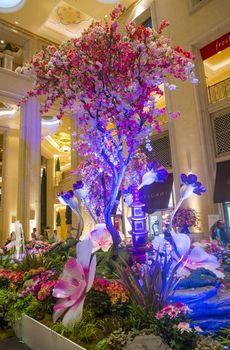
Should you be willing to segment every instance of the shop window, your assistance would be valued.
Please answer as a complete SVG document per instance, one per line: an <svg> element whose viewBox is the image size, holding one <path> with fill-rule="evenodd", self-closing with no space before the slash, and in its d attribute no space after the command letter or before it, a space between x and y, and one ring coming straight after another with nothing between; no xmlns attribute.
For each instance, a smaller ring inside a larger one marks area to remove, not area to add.
<svg viewBox="0 0 230 350"><path fill-rule="evenodd" d="M229 61L230 53L230 32L229 32L204 47L200 50L201 56L203 60L206 82L208 93L209 103L212 104L220 101L230 97L230 59Z"/></svg>
<svg viewBox="0 0 230 350"><path fill-rule="evenodd" d="M219 156L223 155L230 154L230 110L226 110L221 113L218 113L218 115L214 115L212 119L213 125L214 136L216 149L216 155Z"/></svg>

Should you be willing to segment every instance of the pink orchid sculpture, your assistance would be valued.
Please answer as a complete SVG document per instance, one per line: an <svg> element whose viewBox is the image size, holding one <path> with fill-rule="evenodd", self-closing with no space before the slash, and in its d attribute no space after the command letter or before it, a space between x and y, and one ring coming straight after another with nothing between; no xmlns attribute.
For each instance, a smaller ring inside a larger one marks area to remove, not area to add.
<svg viewBox="0 0 230 350"><path fill-rule="evenodd" d="M87 240L78 243L76 248L77 254L77 259L70 257L66 262L63 273L58 280L53 291L53 296L59 299L59 302L54 307L53 321L56 322L59 317L65 313L62 322L64 326L71 326L75 321L79 321L82 316L84 303L87 293L92 287L95 275L96 267L96 255L91 260L91 255L93 247L91 241Z"/></svg>
<svg viewBox="0 0 230 350"><path fill-rule="evenodd" d="M106 224L102 223L101 224L97 224L95 225L95 229L89 233L84 234L86 235L81 236L81 240L89 239L92 243L93 247L92 253L93 251L93 253L101 249L103 252L107 252L109 250L113 243L112 238L109 232L106 227Z"/></svg>

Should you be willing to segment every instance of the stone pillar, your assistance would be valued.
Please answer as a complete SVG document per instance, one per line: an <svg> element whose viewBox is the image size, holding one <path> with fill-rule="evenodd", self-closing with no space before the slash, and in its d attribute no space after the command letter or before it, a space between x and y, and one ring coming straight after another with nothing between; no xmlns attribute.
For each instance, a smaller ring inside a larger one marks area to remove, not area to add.
<svg viewBox="0 0 230 350"><path fill-rule="evenodd" d="M55 193L54 185L55 175L55 170L54 172L55 166L55 159L53 158L51 159L47 159L47 226L51 227L50 228L50 232L53 232L54 226L54 209L55 197L54 199Z"/></svg>
<svg viewBox="0 0 230 350"><path fill-rule="evenodd" d="M20 117L20 131L19 154L19 178L18 185L19 183L18 192L18 220L22 223L26 239L30 239L30 232L34 225L37 229L37 235L40 235L40 213L41 173L41 128L40 105L38 101L34 98L30 98L25 105L21 106Z"/></svg>
<svg viewBox="0 0 230 350"><path fill-rule="evenodd" d="M208 162L209 160L204 150L204 144L205 142L199 120L202 116L197 113L197 108L194 91L197 87L192 86L189 82L183 82L177 81L178 90L174 91L173 93L169 92L166 97L167 105L171 111L181 111L181 116L175 120L169 122L169 126L170 142L172 155L173 167L176 195L176 199L178 202L179 194L180 173L184 173L188 174L190 172L194 173L198 176L198 180L207 188L207 192L201 196L193 195L187 200L184 202L183 206L195 209L200 213L201 220L200 229L203 238L208 237L208 214L214 213L214 208L212 198L212 193L209 189L209 179L210 175ZM182 99L181 91L183 91L186 96L190 96L190 99Z"/></svg>

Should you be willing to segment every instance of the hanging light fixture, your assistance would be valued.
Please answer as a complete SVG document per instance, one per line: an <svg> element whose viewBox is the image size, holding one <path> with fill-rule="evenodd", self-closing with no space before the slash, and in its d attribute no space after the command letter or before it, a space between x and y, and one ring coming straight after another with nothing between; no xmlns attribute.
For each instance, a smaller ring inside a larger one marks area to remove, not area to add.
<svg viewBox="0 0 230 350"><path fill-rule="evenodd" d="M0 12L13 12L17 11L24 5L25 1L26 0L0 0Z"/></svg>

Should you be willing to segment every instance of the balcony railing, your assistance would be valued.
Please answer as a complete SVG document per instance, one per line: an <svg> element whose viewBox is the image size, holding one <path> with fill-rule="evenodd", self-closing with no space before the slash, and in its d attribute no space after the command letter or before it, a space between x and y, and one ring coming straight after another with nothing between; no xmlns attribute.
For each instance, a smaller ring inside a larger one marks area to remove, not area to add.
<svg viewBox="0 0 230 350"><path fill-rule="evenodd" d="M226 98L230 97L230 78L228 78L226 79L208 87L208 91L209 103L212 104L222 100Z"/></svg>

